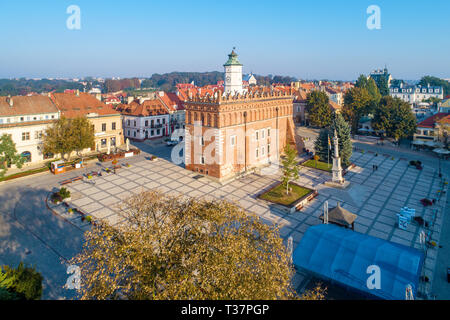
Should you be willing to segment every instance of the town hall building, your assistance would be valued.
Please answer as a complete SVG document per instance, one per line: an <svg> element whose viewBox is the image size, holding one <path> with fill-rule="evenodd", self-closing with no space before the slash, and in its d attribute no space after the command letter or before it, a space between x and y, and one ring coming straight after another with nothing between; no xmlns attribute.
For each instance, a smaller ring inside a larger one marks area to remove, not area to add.
<svg viewBox="0 0 450 320"><path fill-rule="evenodd" d="M293 96L285 92L276 92L269 90L244 90L242 82L242 64L237 60L237 55L233 50L224 66L225 70L225 83L224 92L217 91L213 94L197 95L189 98L185 103L186 117L185 144L185 161L186 169L224 181L233 178L237 175L278 161L287 143L296 145L293 117Z"/></svg>

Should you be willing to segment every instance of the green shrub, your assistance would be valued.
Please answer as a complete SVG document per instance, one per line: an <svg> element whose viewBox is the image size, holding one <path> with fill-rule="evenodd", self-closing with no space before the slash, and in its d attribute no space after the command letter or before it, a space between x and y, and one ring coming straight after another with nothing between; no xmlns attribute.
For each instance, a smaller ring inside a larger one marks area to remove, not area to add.
<svg viewBox="0 0 450 320"><path fill-rule="evenodd" d="M70 191L66 188L62 187L59 192L60 197L64 200L65 199L70 198L71 194Z"/></svg>

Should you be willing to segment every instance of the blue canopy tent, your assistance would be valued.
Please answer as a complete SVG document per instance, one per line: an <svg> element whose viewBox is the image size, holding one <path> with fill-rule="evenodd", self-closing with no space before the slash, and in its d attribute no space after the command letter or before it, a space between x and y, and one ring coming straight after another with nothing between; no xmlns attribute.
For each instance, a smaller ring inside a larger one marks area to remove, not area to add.
<svg viewBox="0 0 450 320"><path fill-rule="evenodd" d="M332 224L324 224L309 227L293 254L293 262L295 267L309 272L322 279L337 283L363 294L389 300L405 300L406 286L411 285L414 296L416 295L424 257L423 253L416 249L352 231ZM381 289L369 289L366 282L372 274L366 270L374 264L380 268Z"/></svg>

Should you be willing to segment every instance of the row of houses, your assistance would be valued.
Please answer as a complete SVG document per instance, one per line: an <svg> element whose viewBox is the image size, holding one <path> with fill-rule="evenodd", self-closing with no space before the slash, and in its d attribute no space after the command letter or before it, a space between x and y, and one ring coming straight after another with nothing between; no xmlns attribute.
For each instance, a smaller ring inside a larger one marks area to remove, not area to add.
<svg viewBox="0 0 450 320"><path fill-rule="evenodd" d="M72 93L56 93L45 95L19 96L10 97L0 97L0 136L5 134L10 136L15 144L18 153L24 157L27 164L36 163L53 159L58 155L44 154L42 146L42 140L46 129L63 116L70 119L78 117L87 117L93 125L95 134L95 143L88 151L102 151L107 149L108 139L111 146L121 146L124 142L121 117L120 113L91 95L78 92Z"/></svg>

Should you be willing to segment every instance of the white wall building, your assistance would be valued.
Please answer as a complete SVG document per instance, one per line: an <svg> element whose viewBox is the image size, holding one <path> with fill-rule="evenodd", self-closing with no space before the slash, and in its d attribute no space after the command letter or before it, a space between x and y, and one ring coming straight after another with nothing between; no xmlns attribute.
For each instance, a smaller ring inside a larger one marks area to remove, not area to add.
<svg viewBox="0 0 450 320"><path fill-rule="evenodd" d="M115 109L120 112L121 112L123 121L123 127L124 137L134 140L143 141L149 139L159 138L170 135L170 114L160 100L156 99L152 100L146 100L141 103L134 101L131 103L126 105L122 104Z"/></svg>
<svg viewBox="0 0 450 320"><path fill-rule="evenodd" d="M47 128L60 117L60 112L48 96L15 96L13 97L0 97L0 137L4 134L10 135L16 146L17 152L23 156L26 160L25 166L42 162L48 160L53 159L54 155L49 154L45 155L42 151L42 138Z"/></svg>
<svg viewBox="0 0 450 320"><path fill-rule="evenodd" d="M411 85L405 85L402 83L398 86L391 86L389 90L392 97L396 97L402 99L402 100L411 104L417 104L432 97L440 99L444 99L443 92L443 87L439 86L433 86L427 85L429 86Z"/></svg>

